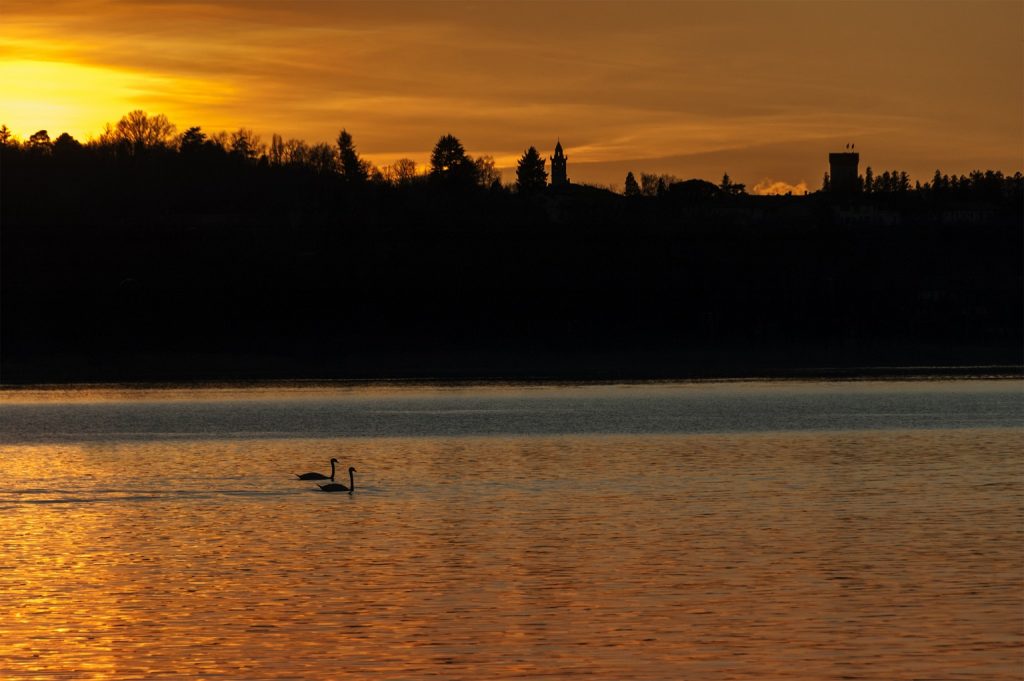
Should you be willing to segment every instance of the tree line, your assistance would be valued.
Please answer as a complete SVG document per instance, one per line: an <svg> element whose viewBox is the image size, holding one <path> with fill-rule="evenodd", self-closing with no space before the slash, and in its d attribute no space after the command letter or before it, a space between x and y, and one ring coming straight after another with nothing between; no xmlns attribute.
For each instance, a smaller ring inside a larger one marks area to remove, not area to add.
<svg viewBox="0 0 1024 681"><path fill-rule="evenodd" d="M1006 175L1001 171L985 170L973 170L968 175L945 174L937 168L932 178L924 182L917 180L912 181L907 171L895 170L886 170L877 175L869 165L863 175L858 176L855 191L863 196L879 196L890 197L909 196L938 200L985 201L997 203L1008 201L1018 201L1024 191L1024 175L1019 170L1012 175ZM830 192L832 188L830 174L826 172L823 178L822 192Z"/></svg>
<svg viewBox="0 0 1024 681"><path fill-rule="evenodd" d="M350 132L343 128L333 145L325 143L309 144L299 139L284 139L280 134L273 134L268 145L252 130L244 127L232 132L222 131L208 134L199 126L189 127L179 135L176 126L163 114L151 115L140 109L125 114L116 124L108 124L99 136L83 144L66 132L52 139L47 130L39 130L20 143L6 125L0 126L0 149L8 153L20 153L37 158L49 157L59 160L138 158L160 159L176 155L191 162L211 164L243 163L257 166L289 169L316 176L334 176L350 185L370 184L400 186L428 182L454 188L502 189L502 177L491 155L470 156L458 138L451 134L442 135L432 149L429 168L420 168L413 159L402 158L380 167L361 157ZM546 186L545 162L535 147L530 146L518 161L514 189L524 193L536 192Z"/></svg>
<svg viewBox="0 0 1024 681"><path fill-rule="evenodd" d="M987 364L1019 361L1022 342L1021 202L1018 194L983 200L979 188L1000 179L997 173L928 182L928 194L889 170L856 199L884 204L885 210L854 211L824 191L792 198L751 196L727 174L717 183L644 173L627 176L626 195L580 184L551 190L542 155L532 146L519 158L514 185L504 185L489 156L472 156L454 135L441 135L423 169L408 158L378 169L359 153L353 134L342 128L333 144L311 144L274 135L267 145L249 129L211 134L195 126L180 132L163 116L132 112L87 143L41 131L20 142L0 127L0 300L3 380L425 375L683 376L754 370L766 366L877 365L891 362ZM961 210L965 190L980 202Z"/></svg>
<svg viewBox="0 0 1024 681"><path fill-rule="evenodd" d="M108 124L98 138L81 143L65 131L52 140L47 130L40 130L20 142L5 125L0 125L0 150L36 158L51 157L58 161L72 161L142 157L157 161L175 155L191 163L226 166L232 163L289 170L307 176L335 178L350 186L368 185L406 187L423 182L452 189L480 188L495 191L510 190L524 194L536 194L547 187L546 162L535 147L530 146L517 161L515 182L506 187L491 155L469 156L459 139L450 134L441 135L431 152L429 167L421 168L413 159L403 158L379 167L359 155L352 134L343 128L333 144L307 142L273 133L269 145L250 128L208 133L198 126L190 127L180 134L164 114L152 115L138 109L123 116L116 124ZM913 181L906 171L888 169L877 175L869 165L858 179L857 192L864 196L913 196L952 200L1013 201L1024 193L1024 175L1019 171L1010 176L994 170L975 170L966 175L946 174L937 169L930 181ZM638 179L631 170L625 177L623 194L627 197L663 197L684 182L670 174L641 173ZM745 184L733 182L727 172L718 185L702 181L701 196L718 198L747 195ZM832 184L826 171L820 191L829 194ZM687 180L692 195L694 180Z"/></svg>

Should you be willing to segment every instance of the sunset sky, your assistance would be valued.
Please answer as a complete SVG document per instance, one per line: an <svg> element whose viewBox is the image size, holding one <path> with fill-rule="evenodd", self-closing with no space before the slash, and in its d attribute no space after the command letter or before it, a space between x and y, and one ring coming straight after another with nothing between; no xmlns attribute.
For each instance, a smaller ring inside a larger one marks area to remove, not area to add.
<svg viewBox="0 0 1024 681"><path fill-rule="evenodd" d="M1024 167L1024 2L683 2L600 1L550 2L111 2L84 0L78 2L5 0L0 7L0 120L23 139L39 128L87 139L133 108L167 115L181 130L196 124L208 131L249 127L269 141L272 132L313 142L333 141L343 126L353 134L360 154L381 166L405 155L423 163L440 134L455 133L472 155L491 154L506 168L531 144L549 156L557 137L567 149L571 180L620 185L627 170L718 180L724 171L749 186L819 187L829 152L855 142L863 167L904 169L923 181L938 167L951 173L990 168L1012 173Z"/></svg>

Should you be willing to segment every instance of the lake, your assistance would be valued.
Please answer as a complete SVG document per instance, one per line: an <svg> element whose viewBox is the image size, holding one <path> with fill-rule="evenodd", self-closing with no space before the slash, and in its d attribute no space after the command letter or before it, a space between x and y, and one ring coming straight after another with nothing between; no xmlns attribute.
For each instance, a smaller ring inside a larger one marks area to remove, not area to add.
<svg viewBox="0 0 1024 681"><path fill-rule="evenodd" d="M733 382L618 385L309 385L138 388L76 387L0 391L0 679L413 679L588 678L609 679L1020 679L1024 670L1024 382L1016 380ZM332 456L346 485L348 466L355 466L355 493L326 493L294 473L329 470Z"/></svg>

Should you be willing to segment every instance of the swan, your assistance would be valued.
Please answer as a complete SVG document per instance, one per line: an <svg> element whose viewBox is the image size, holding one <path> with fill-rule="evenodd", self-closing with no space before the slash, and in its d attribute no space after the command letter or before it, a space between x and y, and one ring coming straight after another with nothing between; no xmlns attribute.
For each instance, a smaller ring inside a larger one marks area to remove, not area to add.
<svg viewBox="0 0 1024 681"><path fill-rule="evenodd" d="M349 467L348 471L350 478L350 486L347 487L339 483L330 483L322 485L318 484L321 490L327 492L346 491L350 493L354 491L354 473L357 470L353 467Z"/></svg>
<svg viewBox="0 0 1024 681"><path fill-rule="evenodd" d="M331 475L327 476L321 473L315 472L309 472L302 474L295 474L298 479L303 480L329 480L333 481L335 477L335 464L339 462L336 458L330 458L331 470Z"/></svg>

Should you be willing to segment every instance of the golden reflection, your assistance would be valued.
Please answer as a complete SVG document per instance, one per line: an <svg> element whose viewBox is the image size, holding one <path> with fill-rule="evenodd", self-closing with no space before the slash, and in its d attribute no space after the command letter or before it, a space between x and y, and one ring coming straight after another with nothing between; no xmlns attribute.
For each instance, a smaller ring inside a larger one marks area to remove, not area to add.
<svg viewBox="0 0 1024 681"><path fill-rule="evenodd" d="M936 678L952 668L975 668L988 679L1015 679L1011 647L1022 639L1019 612L1020 481L1016 463L1004 453L1024 448L1024 434L995 430L610 437L163 441L7 446L0 449L6 478L0 499L0 678L132 679L153 675L244 678L349 679L441 677L455 679L581 674L624 679L755 677L818 679L839 676L891 677L892 671ZM296 465L333 456L360 469L356 495L326 495L290 475Z"/></svg>

